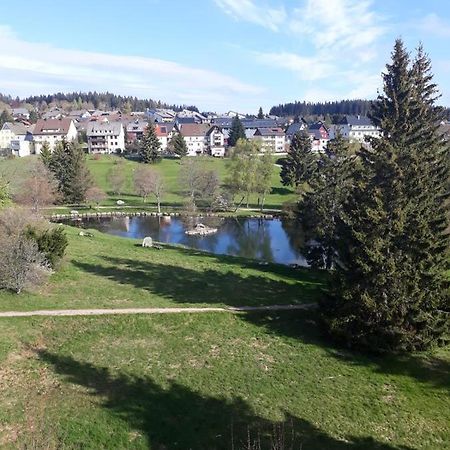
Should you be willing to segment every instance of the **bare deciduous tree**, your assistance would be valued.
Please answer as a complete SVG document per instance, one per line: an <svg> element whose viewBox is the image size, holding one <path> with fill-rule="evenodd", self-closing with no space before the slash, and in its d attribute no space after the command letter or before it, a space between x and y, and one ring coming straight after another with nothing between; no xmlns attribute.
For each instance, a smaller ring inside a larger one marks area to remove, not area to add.
<svg viewBox="0 0 450 450"><path fill-rule="evenodd" d="M201 158L184 158L181 162L181 166L179 176L179 183L185 195L189 196L191 203L195 205L198 200L203 201L210 204L218 190L220 183L218 175L216 171L207 168Z"/></svg>
<svg viewBox="0 0 450 450"><path fill-rule="evenodd" d="M85 195L86 201L89 205L90 204L94 203L98 208L100 202L106 199L107 196L103 190L96 186L92 186L87 190Z"/></svg>
<svg viewBox="0 0 450 450"><path fill-rule="evenodd" d="M152 193L155 197L157 204L158 213L162 212L161 211L161 203L162 197L164 193L164 182L163 178L160 173L157 172L152 170L152 174L151 178L152 182Z"/></svg>
<svg viewBox="0 0 450 450"><path fill-rule="evenodd" d="M31 288L39 286L48 276L51 272L46 263L44 255L39 252L36 242L23 236L12 236L0 238L0 286L1 288L10 290L19 294L25 288Z"/></svg>
<svg viewBox="0 0 450 450"><path fill-rule="evenodd" d="M21 184L17 193L14 198L17 203L28 206L35 212L36 212L43 207L55 203L58 197L58 184L55 178L46 166L41 161L37 161L31 165L26 178Z"/></svg>
<svg viewBox="0 0 450 450"><path fill-rule="evenodd" d="M121 195L126 181L124 169L122 166L124 164L116 164L110 171L108 175L108 180L111 187L112 192L118 195Z"/></svg>
<svg viewBox="0 0 450 450"><path fill-rule="evenodd" d="M162 176L158 172L153 169L149 167L139 167L134 174L134 184L136 193L142 197L144 203L150 194L154 194L157 202L158 212L162 209L160 207L162 196L164 192L164 181Z"/></svg>
<svg viewBox="0 0 450 450"><path fill-rule="evenodd" d="M30 211L22 208L14 207L9 207L0 211L0 236L11 237L22 235L29 226L33 227L35 229L44 229L48 228L48 222L36 214L34 214Z"/></svg>
<svg viewBox="0 0 450 450"><path fill-rule="evenodd" d="M142 197L144 204L148 196L152 193L153 183L150 176L149 177L149 172L152 172L152 169L148 167L140 167L135 170L133 175L134 187L137 194Z"/></svg>

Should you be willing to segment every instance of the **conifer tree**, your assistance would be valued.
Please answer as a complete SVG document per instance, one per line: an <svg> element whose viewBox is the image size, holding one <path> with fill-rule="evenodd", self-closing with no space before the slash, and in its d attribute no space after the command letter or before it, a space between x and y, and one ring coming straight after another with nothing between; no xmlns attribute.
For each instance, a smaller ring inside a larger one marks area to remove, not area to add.
<svg viewBox="0 0 450 450"><path fill-rule="evenodd" d="M336 230L337 222L342 213L342 207L346 200L352 181L350 177L355 158L350 149L349 141L344 139L339 132L334 139L330 140L324 153L319 155L315 172L311 176L308 182L310 189L305 195L304 199L300 202L298 208L303 227L307 232L307 238L314 239L315 244L306 248L306 255L310 264L316 267L332 268L337 255L339 239Z"/></svg>
<svg viewBox="0 0 450 450"><path fill-rule="evenodd" d="M143 136L143 138L140 144L139 154L141 161L147 164L150 163L152 164L161 159L160 150L161 145L156 135L155 126L151 123L149 123Z"/></svg>
<svg viewBox="0 0 450 450"><path fill-rule="evenodd" d="M241 121L237 115L233 118L233 119L232 123L228 140L228 144L230 147L234 147L237 143L239 139L246 139L245 130Z"/></svg>
<svg viewBox="0 0 450 450"><path fill-rule="evenodd" d="M257 119L264 119L264 114L262 108L263 107L260 107L258 112Z"/></svg>
<svg viewBox="0 0 450 450"><path fill-rule="evenodd" d="M283 160L282 166L280 174L283 185L297 187L304 183L308 182L315 168L317 158L312 151L311 140L309 136L306 132L297 132L293 137L286 159Z"/></svg>
<svg viewBox="0 0 450 450"><path fill-rule="evenodd" d="M49 167L50 161L52 154L50 148L50 147L47 141L44 141L41 148L40 157L41 160L45 166Z"/></svg>
<svg viewBox="0 0 450 450"><path fill-rule="evenodd" d="M85 201L86 192L92 185L92 180L90 172L86 165L85 155L81 147L75 142L62 141L58 143L49 161L49 168L58 182L58 188L65 203L72 203L76 204Z"/></svg>
<svg viewBox="0 0 450 450"><path fill-rule="evenodd" d="M382 128L382 138L359 151L360 166L355 166L353 183L336 229L340 237L339 258L332 296L321 304L322 313L329 332L349 344L378 351L405 351L426 348L445 339L448 322L448 280L445 273L448 268L448 219L445 202L448 197L449 170L448 166L449 150L437 133L437 122L439 111L435 104L437 96L436 87L433 83L429 60L420 47L412 68L402 42L397 40L384 78L384 90L373 106L372 119Z"/></svg>
<svg viewBox="0 0 450 450"><path fill-rule="evenodd" d="M171 144L173 151L173 153L181 157L182 157L186 156L188 151L185 139L184 138L181 133L176 133L172 140Z"/></svg>

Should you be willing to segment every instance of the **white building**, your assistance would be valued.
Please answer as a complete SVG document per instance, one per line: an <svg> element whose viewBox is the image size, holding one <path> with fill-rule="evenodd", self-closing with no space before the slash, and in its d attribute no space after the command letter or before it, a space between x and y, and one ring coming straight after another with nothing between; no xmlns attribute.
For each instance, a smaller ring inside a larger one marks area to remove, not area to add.
<svg viewBox="0 0 450 450"><path fill-rule="evenodd" d="M57 143L65 140L69 142L76 139L77 135L77 131L73 121L67 118L63 118L61 119L41 119L37 121L33 133L34 150L36 154L40 154L43 143L47 142L51 151L54 150Z"/></svg>
<svg viewBox="0 0 450 450"><path fill-rule="evenodd" d="M125 146L125 137L124 128L121 122L114 122L104 121L102 122L90 122L88 123L86 132L88 141L88 149L89 153L100 153L107 154L124 152Z"/></svg>
<svg viewBox="0 0 450 450"><path fill-rule="evenodd" d="M207 142L206 135L209 129L209 125L203 124L193 124L183 124L179 126L179 130L181 134L184 138L187 145L188 151L187 156L195 156L205 154L207 150Z"/></svg>
<svg viewBox="0 0 450 450"><path fill-rule="evenodd" d="M261 145L262 151L269 151L273 153L283 153L286 151L286 147L285 134L282 128L258 128L254 135L254 140L261 140Z"/></svg>
<svg viewBox="0 0 450 450"><path fill-rule="evenodd" d="M381 134L379 129L374 125L368 117L357 115L359 116L346 116L344 120L340 125L340 129L342 136L352 141L365 142L366 137L370 137L379 138Z"/></svg>
<svg viewBox="0 0 450 450"><path fill-rule="evenodd" d="M161 151L165 152L167 149L169 143L173 137L174 131L174 123L156 123L155 125L155 129L156 135L161 145Z"/></svg>
<svg viewBox="0 0 450 450"><path fill-rule="evenodd" d="M28 131L27 127L21 123L15 122L5 122L2 127L0 131L0 149L10 149L10 145L12 140L14 140L18 136L22 135L26 135Z"/></svg>
<svg viewBox="0 0 450 450"><path fill-rule="evenodd" d="M207 143L209 152L212 156L219 157L225 157L225 136L221 128L217 126L212 126L208 131L206 135Z"/></svg>

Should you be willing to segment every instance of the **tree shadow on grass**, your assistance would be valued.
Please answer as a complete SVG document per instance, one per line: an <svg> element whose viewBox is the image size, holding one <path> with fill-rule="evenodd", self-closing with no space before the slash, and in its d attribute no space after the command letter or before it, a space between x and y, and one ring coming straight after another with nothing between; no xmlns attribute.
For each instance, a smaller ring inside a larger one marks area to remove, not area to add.
<svg viewBox="0 0 450 450"><path fill-rule="evenodd" d="M283 264L273 263L261 261L254 259L236 256L217 254L190 248L181 247L181 251L186 254L192 256L201 256L206 258L210 258L222 264L228 264L247 269L255 270L264 273L277 275L286 279L299 280L311 282L315 282L326 285L325 284L329 277L329 273L325 270L315 269L300 267L293 267ZM174 244L167 246L170 247L174 247Z"/></svg>
<svg viewBox="0 0 450 450"><path fill-rule="evenodd" d="M210 270L197 271L183 267L157 264L147 261L108 257L103 257L105 265L94 264L74 261L73 265L86 272L113 280L118 283L130 285L139 289L143 289L178 303L196 303L223 304L231 306L264 306L278 304L297 304L308 303L317 301L320 295L320 282L307 280L295 283L276 280L263 276L256 276L252 275L245 277L231 271L225 272Z"/></svg>
<svg viewBox="0 0 450 450"><path fill-rule="evenodd" d="M88 388L90 395L100 397L102 401L101 406L115 416L128 423L130 427L141 432L147 439L148 445L153 449L257 449L335 449L339 450L368 449L392 450L398 447L378 442L370 437L356 437L346 436L345 441L335 439L306 420L287 415L284 423L271 422L254 414L249 404L240 398L232 399L208 397L175 382L170 382L167 388L160 386L148 377L141 377L124 374L113 375L107 367L97 367L92 364L78 361L69 356L62 356L45 351L36 351L40 360L52 366L54 371L67 382ZM273 446L274 441L285 442L285 446ZM260 446L251 446L260 440ZM79 445L90 445L80 441Z"/></svg>
<svg viewBox="0 0 450 450"><path fill-rule="evenodd" d="M436 356L431 353L401 354L368 354L341 347L323 334L319 323L317 309L301 311L282 311L268 314L255 312L242 315L246 320L254 324L265 328L268 333L276 335L281 335L300 340L305 343L315 345L325 349L331 356L349 365L368 367L376 373L409 377L423 383L429 387L445 391L450 389L450 361Z"/></svg>
<svg viewBox="0 0 450 450"><path fill-rule="evenodd" d="M243 277L233 272L221 272L213 270L198 271L176 266L156 264L152 262L122 258L104 257L105 265L101 265L79 262L72 262L75 266L86 272L113 280L118 283L132 286L139 289L143 289L178 303L224 304L230 306L265 306L279 304L298 304L316 302L322 294L322 285L314 276L298 283L274 280L264 276L252 276ZM428 355L369 355L339 347L322 334L318 321L318 316L316 310L308 311L303 310L272 313L257 313L241 314L242 319L265 328L267 332L290 337L324 348L332 356L348 364L369 367L376 373L408 376L428 385L439 388L450 388L450 365L448 361Z"/></svg>

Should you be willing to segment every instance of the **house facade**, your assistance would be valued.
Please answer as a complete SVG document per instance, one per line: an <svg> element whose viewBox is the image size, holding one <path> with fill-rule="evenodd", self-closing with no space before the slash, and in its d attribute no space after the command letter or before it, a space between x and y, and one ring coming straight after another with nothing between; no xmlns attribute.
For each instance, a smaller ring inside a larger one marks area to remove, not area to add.
<svg viewBox="0 0 450 450"><path fill-rule="evenodd" d="M368 117L357 115L359 116L346 116L341 125L340 124L340 129L343 137L348 139L352 141L363 142L365 141L367 137L379 138L381 134L379 129L374 125Z"/></svg>
<svg viewBox="0 0 450 450"><path fill-rule="evenodd" d="M286 135L286 143L290 145L292 141L292 139L295 134L304 130L306 130L307 126L307 124L302 120L300 121L291 123L286 130L285 137Z"/></svg>
<svg viewBox="0 0 450 450"><path fill-rule="evenodd" d="M89 153L100 153L105 154L120 153L124 151L125 147L125 137L124 128L121 122L113 122L104 121L100 122L90 122L87 127L88 149Z"/></svg>
<svg viewBox="0 0 450 450"><path fill-rule="evenodd" d="M262 151L269 151L273 153L284 153L286 150L285 146L286 142L285 138L285 134L282 128L279 127L275 128L259 128L255 131L254 138L261 141L261 147Z"/></svg>
<svg viewBox="0 0 450 450"><path fill-rule="evenodd" d="M141 141L148 123L147 121L141 119L137 119L128 123L126 126L126 141L131 143L132 142L137 142Z"/></svg>
<svg viewBox="0 0 450 450"><path fill-rule="evenodd" d="M13 155L21 157L30 155L33 151L33 140L32 131L34 127L27 127L21 123L17 122L6 122L0 131L0 148L5 149L9 149Z"/></svg>
<svg viewBox="0 0 450 450"><path fill-rule="evenodd" d="M187 156L193 156L202 155L207 153L207 141L206 136L209 129L209 125L203 124L183 124L179 126L179 131L184 138L187 146L188 151Z"/></svg>
<svg viewBox="0 0 450 450"><path fill-rule="evenodd" d="M36 154L40 154L43 143L47 142L51 151L54 150L57 143L65 140L69 142L77 138L77 130L73 121L68 118L63 118L61 119L42 119L38 120L34 128L33 134L34 150Z"/></svg>
<svg viewBox="0 0 450 450"><path fill-rule="evenodd" d="M174 130L175 126L175 124L171 123L156 123L155 125L155 129L156 135L161 145L161 151L166 152L169 143L173 137Z"/></svg>
<svg viewBox="0 0 450 450"><path fill-rule="evenodd" d="M215 157L225 157L225 136L221 128L217 126L212 126L208 131L206 135L208 150L210 154Z"/></svg>

